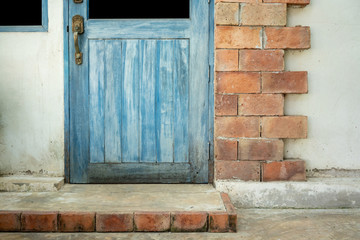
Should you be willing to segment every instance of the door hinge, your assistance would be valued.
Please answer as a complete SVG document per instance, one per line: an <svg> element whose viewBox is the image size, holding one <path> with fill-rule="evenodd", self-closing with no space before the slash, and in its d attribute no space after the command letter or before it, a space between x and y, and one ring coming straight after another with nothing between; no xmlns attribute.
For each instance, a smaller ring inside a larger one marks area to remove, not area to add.
<svg viewBox="0 0 360 240"><path fill-rule="evenodd" d="M210 163L211 159L211 143L209 140L208 145L208 160Z"/></svg>
<svg viewBox="0 0 360 240"><path fill-rule="evenodd" d="M69 32L69 26L67 26L67 32Z"/></svg>
<svg viewBox="0 0 360 240"><path fill-rule="evenodd" d="M208 69L208 83L212 82L211 81L211 77L210 70L211 72L211 67L209 64Z"/></svg>

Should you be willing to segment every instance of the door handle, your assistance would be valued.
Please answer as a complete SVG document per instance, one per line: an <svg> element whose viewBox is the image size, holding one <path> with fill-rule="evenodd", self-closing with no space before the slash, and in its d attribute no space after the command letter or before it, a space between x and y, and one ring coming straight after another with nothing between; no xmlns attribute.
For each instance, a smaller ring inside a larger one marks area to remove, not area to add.
<svg viewBox="0 0 360 240"><path fill-rule="evenodd" d="M79 42L79 34L82 34L84 31L84 22L83 17L82 17L79 15L75 15L72 19L72 30L74 34L74 38L75 54L75 62L77 65L81 65L82 63L82 52L80 51Z"/></svg>
<svg viewBox="0 0 360 240"><path fill-rule="evenodd" d="M75 62L77 65L81 65L82 63L82 52L80 52L78 40L78 34L79 34L78 32L74 32L74 37L75 53Z"/></svg>

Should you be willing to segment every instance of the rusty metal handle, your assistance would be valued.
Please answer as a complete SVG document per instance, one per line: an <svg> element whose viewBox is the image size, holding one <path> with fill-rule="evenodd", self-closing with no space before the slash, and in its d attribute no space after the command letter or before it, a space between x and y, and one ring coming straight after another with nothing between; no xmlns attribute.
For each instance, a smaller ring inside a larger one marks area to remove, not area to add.
<svg viewBox="0 0 360 240"><path fill-rule="evenodd" d="M75 53L75 61L77 65L81 65L82 63L82 53L80 52L79 43L78 37L79 33L80 32L75 31L74 33L74 37Z"/></svg>
<svg viewBox="0 0 360 240"><path fill-rule="evenodd" d="M83 17L79 15L75 15L72 19L72 30L74 34L75 55L75 61L77 65L81 65L82 63L82 54L79 47L79 34L82 34L84 31L84 21Z"/></svg>

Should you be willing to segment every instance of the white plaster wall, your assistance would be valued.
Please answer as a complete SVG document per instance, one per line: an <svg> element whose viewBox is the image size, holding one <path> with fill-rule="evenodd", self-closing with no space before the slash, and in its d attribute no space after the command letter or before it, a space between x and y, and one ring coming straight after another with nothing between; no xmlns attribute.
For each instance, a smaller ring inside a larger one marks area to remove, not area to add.
<svg viewBox="0 0 360 240"><path fill-rule="evenodd" d="M352 169L360 169L360 24L359 20L360 14L360 0L312 0L310 5L304 8L289 8L288 26L306 25L311 27L312 36L312 49L304 51L291 51L286 54L286 70L307 70L309 74L309 93L305 95L290 95L286 96L285 114L290 115L307 115L309 119L308 130L308 139L302 140L287 140L285 157L290 158L300 158L306 160L308 170L314 168L323 169L337 168Z"/></svg>
<svg viewBox="0 0 360 240"><path fill-rule="evenodd" d="M304 51L289 51L286 56L286 70L305 70L309 72L309 93L305 95L286 95L285 114L290 115L305 115L309 117L309 139L299 140L286 140L286 158L301 158L306 160L308 168L328 169L333 168L360 169L360 98L360 23L358 19L360 15L360 0L312 0L311 4L304 8L289 8L288 26L303 25L311 26L312 36L312 49ZM0 173L18 173L28 171L58 176L62 176L64 172L64 138L63 134L64 122L63 87L63 29L62 0L49 0L49 31L44 33L0 33Z"/></svg>
<svg viewBox="0 0 360 240"><path fill-rule="evenodd" d="M56 176L64 176L64 134L63 73L63 1L57 0L49 0L49 31L38 33L0 33L0 174L17 173L28 171Z"/></svg>

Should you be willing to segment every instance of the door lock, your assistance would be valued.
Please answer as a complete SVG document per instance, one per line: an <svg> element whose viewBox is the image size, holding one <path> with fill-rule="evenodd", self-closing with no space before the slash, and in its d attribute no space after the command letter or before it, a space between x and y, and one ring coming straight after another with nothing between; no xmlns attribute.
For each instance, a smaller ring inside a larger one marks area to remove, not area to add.
<svg viewBox="0 0 360 240"><path fill-rule="evenodd" d="M72 19L72 30L74 34L75 55L75 62L77 65L81 65L82 63L82 52L80 51L79 44L78 34L83 34L84 30L84 21L83 17L79 15L75 15Z"/></svg>

